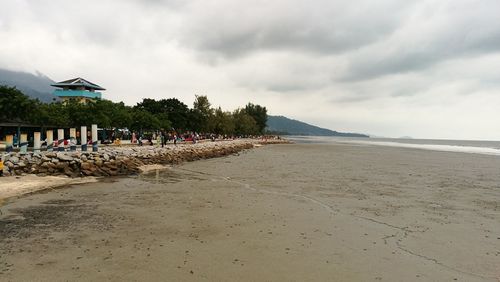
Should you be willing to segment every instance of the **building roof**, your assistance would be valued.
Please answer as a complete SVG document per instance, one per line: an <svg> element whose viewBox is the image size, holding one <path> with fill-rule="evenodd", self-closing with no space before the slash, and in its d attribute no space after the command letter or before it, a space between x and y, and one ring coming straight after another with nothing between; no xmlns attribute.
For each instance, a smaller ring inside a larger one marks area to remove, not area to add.
<svg viewBox="0 0 500 282"><path fill-rule="evenodd" d="M102 90L106 90L106 89L94 83L88 81L82 78L78 77L79 78L76 78L60 82L53 84L51 84L51 86L64 88L62 87L76 87L81 86L79 87L84 87L87 89Z"/></svg>

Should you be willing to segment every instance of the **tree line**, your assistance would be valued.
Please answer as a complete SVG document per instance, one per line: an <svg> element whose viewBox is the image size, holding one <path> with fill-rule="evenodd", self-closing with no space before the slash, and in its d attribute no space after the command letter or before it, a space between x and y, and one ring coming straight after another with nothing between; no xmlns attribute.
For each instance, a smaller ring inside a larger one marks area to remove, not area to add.
<svg viewBox="0 0 500 282"><path fill-rule="evenodd" d="M213 108L206 95L196 95L192 108L175 98L162 99L158 100L146 98L134 106L128 106L121 102L116 103L108 100L101 99L84 104L71 100L64 102L43 103L36 99L30 98L14 87L0 86L0 122L17 122L49 127L77 127L83 125L97 124L103 128L127 128L137 132L161 130L170 131L174 130L179 133L190 131L201 133L211 133L227 135L256 135L263 134L266 127L267 117L267 108L250 103L233 111L224 111L219 107Z"/></svg>

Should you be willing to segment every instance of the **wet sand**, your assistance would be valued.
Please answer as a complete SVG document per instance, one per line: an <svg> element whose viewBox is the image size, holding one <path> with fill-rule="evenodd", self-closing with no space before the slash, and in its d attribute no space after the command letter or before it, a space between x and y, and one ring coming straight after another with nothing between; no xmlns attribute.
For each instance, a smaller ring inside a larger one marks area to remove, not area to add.
<svg viewBox="0 0 500 282"><path fill-rule="evenodd" d="M194 162L133 177L108 179L104 182L73 186L10 200L0 208L0 280L25 281L107 280L118 281L431 281L500 281L500 158L492 156L385 147L338 144L316 145L297 144L268 146L244 152L240 155Z"/></svg>

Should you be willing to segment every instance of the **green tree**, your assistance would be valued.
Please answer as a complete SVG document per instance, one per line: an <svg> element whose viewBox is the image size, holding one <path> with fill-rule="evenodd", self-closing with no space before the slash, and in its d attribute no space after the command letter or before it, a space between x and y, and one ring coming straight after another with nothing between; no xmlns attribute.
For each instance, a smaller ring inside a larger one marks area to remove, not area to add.
<svg viewBox="0 0 500 282"><path fill-rule="evenodd" d="M52 103L50 104L44 104L40 105L39 111L40 113L38 123L49 126L55 126L64 127L68 125L69 116L68 115L68 111L65 105L61 103ZM86 116L83 113L82 116Z"/></svg>
<svg viewBox="0 0 500 282"><path fill-rule="evenodd" d="M172 126L179 130L186 129L188 123L188 119L190 112L187 106L175 98L157 100L146 98L135 106L134 109L146 111L152 114L157 118L160 123L159 127L169 130Z"/></svg>
<svg viewBox="0 0 500 282"><path fill-rule="evenodd" d="M259 131L256 122L246 111L241 109L238 109L233 112L233 116L235 127L235 133L238 135L246 136L247 135L253 135L258 134Z"/></svg>
<svg viewBox="0 0 500 282"><path fill-rule="evenodd" d="M188 113L187 124L187 128L196 132L208 132L210 131L202 130L202 124L205 122L200 112L194 109L190 109Z"/></svg>
<svg viewBox="0 0 500 282"><path fill-rule="evenodd" d="M158 114L153 115L158 119L159 123L159 129L167 130L168 131L172 128L172 124L169 119L167 113L162 113Z"/></svg>
<svg viewBox="0 0 500 282"><path fill-rule="evenodd" d="M40 101L31 99L30 98L14 87L0 86L0 121L7 121L24 122L28 123L36 121L39 109Z"/></svg>
<svg viewBox="0 0 500 282"><path fill-rule="evenodd" d="M200 96L196 95L195 96L195 100L193 104L193 109L200 111L204 116L209 116L211 113L212 115L214 111L211 107L211 103L209 101L207 96L203 95Z"/></svg>
<svg viewBox="0 0 500 282"><path fill-rule="evenodd" d="M255 105L251 103L248 103L245 108L245 112L252 117L255 121L258 129L258 133L263 134L266 127L267 119L267 111L266 107L263 107L259 105Z"/></svg>
<svg viewBox="0 0 500 282"><path fill-rule="evenodd" d="M50 104L52 109L57 108L57 112L64 116L65 120L56 122L65 124L62 126L71 126L76 127L84 125L88 126L92 124L92 115L96 113L91 110L91 105L81 103L77 101L72 99L64 103L54 103ZM61 117L52 117L53 120L59 120Z"/></svg>
<svg viewBox="0 0 500 282"><path fill-rule="evenodd" d="M202 96L195 95L195 100L193 104L193 108L191 112L190 118L191 124L192 122L191 129L200 132L209 132L213 130L212 126L211 121L214 115L214 111L212 108L207 96L202 95Z"/></svg>
<svg viewBox="0 0 500 282"><path fill-rule="evenodd" d="M157 114L166 112L166 110L165 106L163 102L164 100L157 101L153 99L148 98L144 98L141 102L136 105L135 108L147 111L153 114Z"/></svg>
<svg viewBox="0 0 500 282"><path fill-rule="evenodd" d="M169 119L173 127L177 130L181 132L186 129L187 129L189 113L190 112L188 106L175 98L170 98L165 100L164 99L160 100L160 101L165 109Z"/></svg>
<svg viewBox="0 0 500 282"><path fill-rule="evenodd" d="M230 135L234 134L235 124L234 125L234 120L231 113L229 112L224 112L220 107L215 110L214 115L214 133L221 134L225 134Z"/></svg>
<svg viewBox="0 0 500 282"><path fill-rule="evenodd" d="M130 128L132 130L141 132L145 130L156 130L160 128L160 124L161 124L157 117L153 114L145 110L141 109L134 109L131 114L132 114L132 122Z"/></svg>

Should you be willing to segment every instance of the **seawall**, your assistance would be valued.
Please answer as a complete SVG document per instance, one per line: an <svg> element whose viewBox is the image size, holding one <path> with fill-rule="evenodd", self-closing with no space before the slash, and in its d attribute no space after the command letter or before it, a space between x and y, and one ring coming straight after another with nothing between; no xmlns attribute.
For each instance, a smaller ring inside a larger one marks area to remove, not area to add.
<svg viewBox="0 0 500 282"><path fill-rule="evenodd" d="M165 165L210 158L220 157L230 155L259 145L289 143L285 140L281 140L237 139L239 140L228 141L206 142L194 144L168 145L164 148L152 146L101 146L98 152L83 152L79 151L27 153L26 154L14 153L4 156L4 175L11 176L30 174L41 176L48 176L65 175L71 177L96 176L111 176L128 175L140 172L142 166L156 164Z"/></svg>

